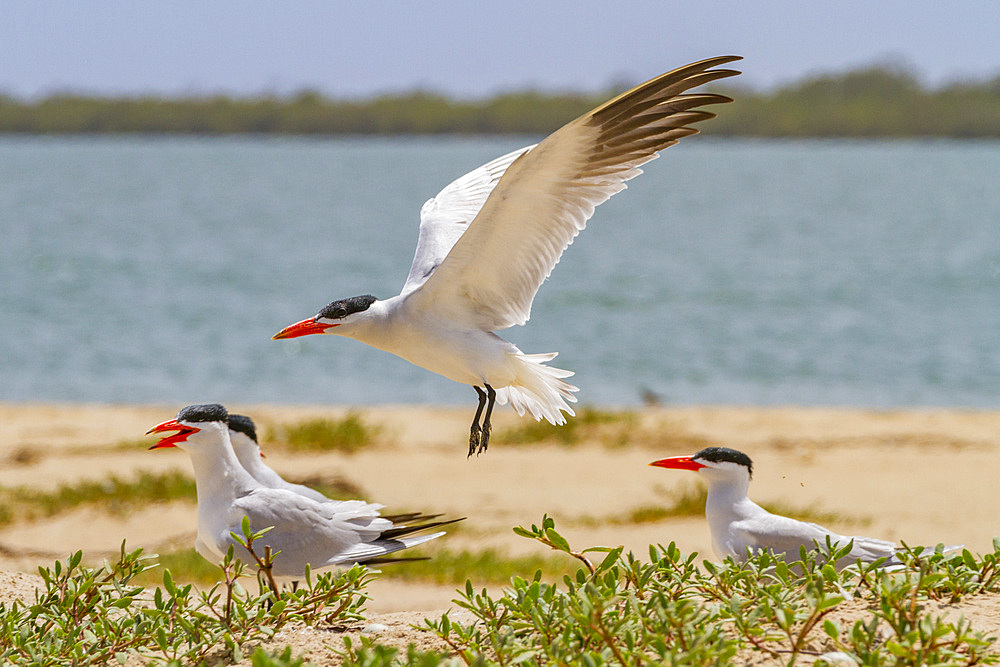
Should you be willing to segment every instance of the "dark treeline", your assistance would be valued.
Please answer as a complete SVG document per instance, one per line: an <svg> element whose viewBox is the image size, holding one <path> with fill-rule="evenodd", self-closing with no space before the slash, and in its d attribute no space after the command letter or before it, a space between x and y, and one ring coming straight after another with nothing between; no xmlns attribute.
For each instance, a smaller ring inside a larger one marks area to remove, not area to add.
<svg viewBox="0 0 1000 667"><path fill-rule="evenodd" d="M504 94L482 101L457 101L435 94L418 92L358 101L331 100L311 91L288 97L235 98L222 96L166 99L153 97L109 98L62 94L30 102L0 95L0 132L36 134L54 133L81 134L112 133L341 135L346 134L545 134L610 97L611 91L595 95L551 95L535 92ZM736 98L737 103L720 108L720 118L701 126L706 133L718 136L785 137L897 137L912 136L968 138L1000 137L1000 77L989 81L954 83L933 90L921 85L917 77L903 69L889 66L873 66L840 74L811 77L773 91L761 92L743 88L720 89Z"/></svg>

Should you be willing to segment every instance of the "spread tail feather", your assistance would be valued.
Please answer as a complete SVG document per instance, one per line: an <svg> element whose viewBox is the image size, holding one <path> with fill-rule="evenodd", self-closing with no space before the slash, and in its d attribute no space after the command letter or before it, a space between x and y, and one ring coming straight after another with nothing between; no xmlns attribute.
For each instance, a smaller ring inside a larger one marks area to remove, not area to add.
<svg viewBox="0 0 1000 667"><path fill-rule="evenodd" d="M520 417L528 412L537 420L545 419L555 425L564 424L566 419L563 413L573 416L575 413L568 403L575 403L578 399L572 394L579 389L562 379L575 375L572 371L546 366L545 363L555 358L558 353L538 354L528 354L514 353L518 361L516 382L508 386L497 389L497 402L501 404L509 403Z"/></svg>

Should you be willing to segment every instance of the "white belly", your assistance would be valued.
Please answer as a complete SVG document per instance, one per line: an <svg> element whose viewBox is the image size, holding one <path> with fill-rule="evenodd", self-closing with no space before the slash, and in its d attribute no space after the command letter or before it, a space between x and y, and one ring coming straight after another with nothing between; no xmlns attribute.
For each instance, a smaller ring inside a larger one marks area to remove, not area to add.
<svg viewBox="0 0 1000 667"><path fill-rule="evenodd" d="M396 355L416 365L460 383L471 385L481 385L485 382L497 388L509 385L516 380L515 361L510 357L519 352L515 346L494 334L474 329L459 329L442 327L440 321L433 321L427 325L419 321L408 321L395 324L376 340L358 337L363 342Z"/></svg>

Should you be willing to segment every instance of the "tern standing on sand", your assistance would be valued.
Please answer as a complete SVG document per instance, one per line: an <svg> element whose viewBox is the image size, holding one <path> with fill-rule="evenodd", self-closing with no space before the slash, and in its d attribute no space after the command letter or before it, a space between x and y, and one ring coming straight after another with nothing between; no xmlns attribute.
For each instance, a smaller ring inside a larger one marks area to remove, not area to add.
<svg viewBox="0 0 1000 667"><path fill-rule="evenodd" d="M245 415L229 414L228 418L229 436L232 447L241 466L258 482L263 486L276 489L285 489L319 502L338 502L330 499L321 493L305 485L288 482L264 462L257 438L255 425L251 418Z"/></svg>
<svg viewBox="0 0 1000 667"><path fill-rule="evenodd" d="M739 562L745 561L750 554L769 549L789 562L798 561L801 547L811 550L825 547L827 540L842 547L853 541L852 549L840 565L847 565L858 560L868 562L883 558L889 559L886 564L891 565L900 563L894 558L901 547L891 542L868 537L839 535L817 524L793 519L768 512L748 498L748 489L752 474L752 461L745 453L725 447L708 447L691 456L670 457L653 462L649 466L695 471L708 483L706 512L715 553L721 559L732 557ZM949 551L961 547L945 547Z"/></svg>
<svg viewBox="0 0 1000 667"><path fill-rule="evenodd" d="M718 94L683 92L703 84L740 73L730 69L712 69L740 58L726 55L691 64L645 82L560 128L541 142L500 157L453 182L422 206L417 248L410 271L400 295L384 300L368 295L333 301L312 318L288 326L273 337L279 339L315 334L334 334L351 337L453 380L473 386L480 400L470 431L469 454L482 452L488 447L494 403L510 403L517 412L558 424L565 423L564 411L572 416L575 387L564 380L574 373L544 365L557 354L526 354L493 332L528 322L533 296L599 204L626 187L626 182L641 173L640 166L658 157L659 152L697 131L689 125L715 116L697 107L732 101Z"/></svg>
<svg viewBox="0 0 1000 667"><path fill-rule="evenodd" d="M259 539L259 545L280 553L274 563L273 576L289 579L302 577L307 564L314 570L363 562L377 562L387 555L441 537L445 532L418 535L414 533L443 525L452 521L399 526L379 514L379 506L362 501L347 501L335 504L317 501L285 489L267 488L257 481L240 464L230 443L227 410L218 404L188 406L180 411L176 418L154 426L148 433L176 432L162 438L148 449L179 447L190 455L195 475L198 504L198 534L195 549L210 562L220 562L231 546L236 546L238 555L246 562L250 555L232 539L231 533L240 534L243 518L248 517L253 532L273 527Z"/></svg>
<svg viewBox="0 0 1000 667"><path fill-rule="evenodd" d="M263 454L258 443L255 424L249 416L229 413L228 420L230 441L235 454L241 466L258 482L265 487L275 489L285 489L319 502L356 508L361 501L355 500L338 500L329 498L318 491L302 484L288 482L263 461ZM427 522L442 515L428 515L416 512L380 516L394 523L407 522ZM385 506L369 502L369 507L377 513Z"/></svg>

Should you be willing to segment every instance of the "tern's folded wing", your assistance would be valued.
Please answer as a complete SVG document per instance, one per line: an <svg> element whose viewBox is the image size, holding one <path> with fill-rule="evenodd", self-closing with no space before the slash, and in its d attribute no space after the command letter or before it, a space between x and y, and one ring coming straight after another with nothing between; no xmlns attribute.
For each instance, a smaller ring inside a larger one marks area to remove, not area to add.
<svg viewBox="0 0 1000 667"><path fill-rule="evenodd" d="M777 554L786 554L794 559L798 558L801 546L811 550L825 544L828 536L835 542L850 540L838 535L815 523L805 522L773 514L768 514L733 523L734 541L732 552L739 556L744 555L747 548L754 552L768 549Z"/></svg>
<svg viewBox="0 0 1000 667"><path fill-rule="evenodd" d="M301 572L307 562L315 569L343 561L342 554L356 548L360 544L377 540L381 533L392 528L392 522L380 517L371 505L359 501L357 505L344 511L342 507L314 501L289 491L278 489L259 489L233 503L236 515L249 517L252 529L256 531L271 528L259 541L259 547L270 546L273 552L281 552L276 558L276 572Z"/></svg>

